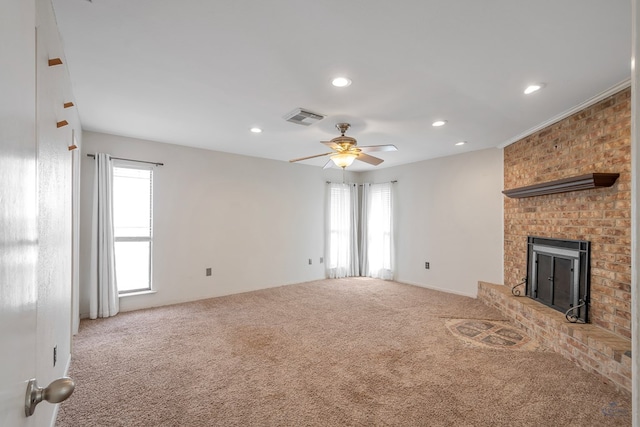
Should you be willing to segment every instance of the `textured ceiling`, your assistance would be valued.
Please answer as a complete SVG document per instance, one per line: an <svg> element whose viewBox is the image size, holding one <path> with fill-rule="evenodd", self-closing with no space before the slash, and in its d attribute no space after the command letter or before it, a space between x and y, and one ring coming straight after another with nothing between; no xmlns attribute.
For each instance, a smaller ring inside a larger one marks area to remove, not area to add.
<svg viewBox="0 0 640 427"><path fill-rule="evenodd" d="M83 129L283 161L327 151L319 142L339 135L334 124L346 120L353 125L348 135L355 137L360 145L395 144L400 151L379 154L385 161L378 168L498 146L629 78L631 51L631 3L627 0L399 0L395 1L347 0L293 1L223 0L53 0ZM324 120L307 127L286 122L282 116L299 106L327 116ZM334 88L329 81L336 75L346 75L354 81L348 88ZM534 82L545 82L546 88L526 97L522 89ZM448 120L447 126L435 128L430 125L436 118ZM351 170L368 170L374 167L356 161ZM321 157L304 163L321 166L327 161ZM248 132L253 125L265 129L260 135ZM469 143L461 147L453 145L462 139Z"/></svg>

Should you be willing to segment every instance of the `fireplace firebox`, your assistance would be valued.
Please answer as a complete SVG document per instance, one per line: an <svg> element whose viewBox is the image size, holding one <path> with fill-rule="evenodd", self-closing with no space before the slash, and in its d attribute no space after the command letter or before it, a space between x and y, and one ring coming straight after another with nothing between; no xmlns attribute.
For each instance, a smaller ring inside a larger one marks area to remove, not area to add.
<svg viewBox="0 0 640 427"><path fill-rule="evenodd" d="M526 295L548 306L564 313L568 321L575 323L589 323L588 317L590 282L590 242L577 240L566 240L528 236Z"/></svg>

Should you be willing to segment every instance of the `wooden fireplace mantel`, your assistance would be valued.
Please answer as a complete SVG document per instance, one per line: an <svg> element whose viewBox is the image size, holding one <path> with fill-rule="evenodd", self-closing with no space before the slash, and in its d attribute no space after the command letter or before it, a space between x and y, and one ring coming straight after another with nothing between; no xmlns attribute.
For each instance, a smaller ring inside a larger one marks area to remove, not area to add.
<svg viewBox="0 0 640 427"><path fill-rule="evenodd" d="M552 194L574 191L592 189L596 188L611 187L619 177L619 173L591 173L583 175L576 176L528 186L505 190L502 193L511 198L522 198Z"/></svg>

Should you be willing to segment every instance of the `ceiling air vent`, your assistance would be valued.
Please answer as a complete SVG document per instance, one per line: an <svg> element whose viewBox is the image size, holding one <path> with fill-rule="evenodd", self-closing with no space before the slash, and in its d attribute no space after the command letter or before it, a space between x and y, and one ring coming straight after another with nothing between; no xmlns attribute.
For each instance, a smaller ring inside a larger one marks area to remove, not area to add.
<svg viewBox="0 0 640 427"><path fill-rule="evenodd" d="M290 112L283 117L286 121L306 126L308 126L318 121L322 120L325 116L301 108L297 108Z"/></svg>

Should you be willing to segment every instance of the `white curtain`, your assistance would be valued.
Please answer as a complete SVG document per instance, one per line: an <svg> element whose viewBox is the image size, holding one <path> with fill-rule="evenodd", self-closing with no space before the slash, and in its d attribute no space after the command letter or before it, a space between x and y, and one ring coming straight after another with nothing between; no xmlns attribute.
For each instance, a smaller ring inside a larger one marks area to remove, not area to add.
<svg viewBox="0 0 640 427"><path fill-rule="evenodd" d="M361 204L360 227L361 227L360 232L359 250L360 256L360 274L367 277L369 269L368 255L368 237L367 233L368 225L368 219L370 191L370 184L366 183L361 186L361 194L360 198Z"/></svg>
<svg viewBox="0 0 640 427"><path fill-rule="evenodd" d="M102 153L95 153L95 167L93 213L89 290L90 294L90 311L89 315L91 319L114 316L119 312L119 302L116 278L115 261L113 219L113 175L110 155Z"/></svg>
<svg viewBox="0 0 640 427"><path fill-rule="evenodd" d="M361 242L362 264L362 275L388 280L392 280L394 276L394 265L395 259L393 224L393 183L384 183L380 184L363 184L362 207L362 235Z"/></svg>
<svg viewBox="0 0 640 427"><path fill-rule="evenodd" d="M333 278L356 276L360 274L359 266L358 245L358 188L356 184L345 184L329 183L327 187L327 212L326 216L327 222L326 262L327 276Z"/></svg>

